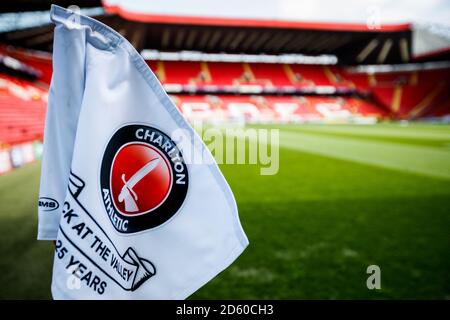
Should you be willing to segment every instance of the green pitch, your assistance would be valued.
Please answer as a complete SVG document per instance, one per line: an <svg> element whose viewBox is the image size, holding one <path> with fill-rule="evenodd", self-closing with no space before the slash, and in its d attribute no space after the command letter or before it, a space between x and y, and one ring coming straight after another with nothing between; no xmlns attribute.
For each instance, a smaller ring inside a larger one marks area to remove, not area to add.
<svg viewBox="0 0 450 320"><path fill-rule="evenodd" d="M450 298L450 126L416 124L403 127L397 124L382 124L374 126L283 126L280 135L280 170L276 176L261 176L258 165L222 165L222 169L232 188L238 203L242 222L251 245L233 265L196 293L192 298L297 298L301 299L402 298ZM36 241L36 206L40 165L36 163L0 177L0 298L51 298L49 289L52 260L52 244ZM373 263L381 268L381 290L368 290L366 286L366 268Z"/></svg>

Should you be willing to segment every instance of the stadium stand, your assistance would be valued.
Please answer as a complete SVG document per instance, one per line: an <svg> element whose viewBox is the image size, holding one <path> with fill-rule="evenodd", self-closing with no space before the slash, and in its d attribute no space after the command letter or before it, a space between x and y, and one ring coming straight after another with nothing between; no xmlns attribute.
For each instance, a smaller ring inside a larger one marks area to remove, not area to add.
<svg viewBox="0 0 450 320"><path fill-rule="evenodd" d="M375 100L389 110L392 117L396 119L416 119L426 115L428 110L432 110L445 101L449 97L450 79L450 69L435 70L417 71L398 73L386 73L378 75L368 75L367 85L360 88L364 90L371 92Z"/></svg>
<svg viewBox="0 0 450 320"><path fill-rule="evenodd" d="M191 121L200 120L205 120L213 118L216 122L243 121L253 123L262 123L295 122L300 123L314 121L322 121L327 120L337 122L347 122L361 117L372 118L382 118L387 114L375 105L362 99L353 97L315 96L259 96L243 95L239 96L231 95L181 95L171 96L184 116Z"/></svg>
<svg viewBox="0 0 450 320"><path fill-rule="evenodd" d="M424 112L423 117L434 119L441 119L445 118L448 121L450 121L449 108L450 110L450 98L447 98L445 101Z"/></svg>
<svg viewBox="0 0 450 320"><path fill-rule="evenodd" d="M200 120L215 123L235 122L274 123L333 122L371 123L386 119L426 119L450 121L450 44L431 29L420 29L409 24L384 25L377 29L370 29L364 24L311 23L257 19L241 19L140 14L127 11L125 3L123 8L108 5L109 1L101 1L105 12L95 17L120 32L140 51L146 49L172 53L186 51L214 54L269 54L273 56L299 54L314 56L333 55L337 62L319 63L313 62L229 60L211 59L179 59L147 58L147 62L185 117L191 121ZM52 24L46 24L28 28L0 33L0 174L30 158L30 144L42 140L46 100L52 72ZM431 33L438 42L432 47L420 45ZM29 3L26 8L31 11L39 5ZM5 10L17 10L16 6L12 3Z"/></svg>
<svg viewBox="0 0 450 320"><path fill-rule="evenodd" d="M402 72L364 73L351 73L346 68L338 66L305 65L297 64L253 63L206 62L190 61L173 61L147 60L149 65L170 93L173 85L177 85L177 92L184 86L189 86L189 92L201 91L206 86L213 87L213 91L220 92L230 90L233 86L237 88L247 85L264 88L268 87L279 92L287 88L303 89L308 93L311 88L330 87L334 89L332 93L347 90L351 92L367 93L373 97L373 102L365 102L383 109L378 113L386 116L385 110L394 117L403 118L416 118L426 114L428 109L433 109L436 104L447 100L449 89L450 69L444 69ZM39 80L48 85L51 78L51 58L47 55L17 50L3 48L0 52L5 53L39 70L42 74Z"/></svg>
<svg viewBox="0 0 450 320"><path fill-rule="evenodd" d="M191 85L190 91L195 90L201 91L204 85L214 85L218 94L225 88L235 86L241 88L246 85L259 86L263 89L269 87L280 92L287 88L295 88L306 93L321 87L330 87L334 89L330 92L352 91L372 97L372 99L361 100L366 106L370 105L371 113L379 118L390 116L395 119L415 119L427 114L427 110L431 110L446 100L449 94L450 69L384 73L363 73L353 74L338 66L324 66L289 64L233 63L215 62L211 63L160 61L158 62L148 62L157 74L161 75L161 65L165 66L165 79L159 76L162 83L169 85L165 88L170 91L170 84ZM349 97L341 97L345 100L354 99Z"/></svg>
<svg viewBox="0 0 450 320"><path fill-rule="evenodd" d="M14 168L30 162L40 155L39 143L36 144L35 141L42 141L44 128L44 121L47 98L47 94L46 90L41 89L26 81L0 74L0 174L4 173Z"/></svg>
<svg viewBox="0 0 450 320"><path fill-rule="evenodd" d="M42 139L47 95L45 91L38 88L29 83L13 78L4 75L0 75L0 143L3 145L12 145L20 143Z"/></svg>
<svg viewBox="0 0 450 320"><path fill-rule="evenodd" d="M332 88L328 95L321 97L303 97L308 101L314 101L322 99L324 103L328 103L335 93L344 92L353 94L339 97L342 107L356 116L373 116L379 119L389 117L405 119L416 118L426 115L431 115L436 106L448 100L449 90L450 69L424 70L417 70L408 72L358 73L349 72L345 67L337 66L332 66L272 63L246 63L148 60L148 64L158 77L169 93L181 93L186 92L201 93L208 87L211 93L220 96L225 92L242 93L242 88L249 86L257 91L248 94L258 94L269 88L271 93L283 93L287 89L296 89L300 95L321 93L314 90L323 87ZM26 64L30 63L43 74L38 80L48 85L51 78L51 59L48 55L7 48L0 51L6 53ZM441 108L439 114L446 114L445 109ZM265 97L270 102L276 97Z"/></svg>
<svg viewBox="0 0 450 320"><path fill-rule="evenodd" d="M27 50L10 46L0 45L0 54L2 54L18 60L23 64L31 67L40 72L38 80L47 84L50 84L52 72L52 63L51 54L44 52L40 52L31 50Z"/></svg>

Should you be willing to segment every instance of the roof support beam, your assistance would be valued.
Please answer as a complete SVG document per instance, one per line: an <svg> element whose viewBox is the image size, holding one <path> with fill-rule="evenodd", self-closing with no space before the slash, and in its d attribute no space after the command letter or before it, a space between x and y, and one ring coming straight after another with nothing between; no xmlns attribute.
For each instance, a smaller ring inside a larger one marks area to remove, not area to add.
<svg viewBox="0 0 450 320"><path fill-rule="evenodd" d="M130 41L139 53L144 47L146 31L145 25L135 25L137 26L132 26L133 28L133 32Z"/></svg>
<svg viewBox="0 0 450 320"><path fill-rule="evenodd" d="M51 32L49 32L44 34L25 40L25 46L28 47L32 47L37 45L41 45L46 43L50 43L53 42L53 33Z"/></svg>
<svg viewBox="0 0 450 320"><path fill-rule="evenodd" d="M356 58L356 60L360 63L362 63L369 55L378 45L379 44L379 40L375 39L372 39L367 45L358 55Z"/></svg>
<svg viewBox="0 0 450 320"><path fill-rule="evenodd" d="M399 42L399 44L401 56L403 62L408 62L410 59L409 54L408 41L405 39L407 38L401 38Z"/></svg>
<svg viewBox="0 0 450 320"><path fill-rule="evenodd" d="M262 33L259 39L255 41L251 47L251 50L254 51L260 51L261 47L265 42L269 40L272 33L268 31L266 31Z"/></svg>
<svg viewBox="0 0 450 320"><path fill-rule="evenodd" d="M274 46L283 39L282 34L279 33L275 31L272 35L272 38L264 44L263 49L264 52L273 52L274 50Z"/></svg>
<svg viewBox="0 0 450 320"><path fill-rule="evenodd" d="M221 49L225 51L229 44L233 39L235 37L235 33L231 31L224 37L224 38L220 45L221 47Z"/></svg>
<svg viewBox="0 0 450 320"><path fill-rule="evenodd" d="M233 50L235 50L242 41L246 36L246 32L244 31L239 31L237 35L233 40L230 45L230 49Z"/></svg>
<svg viewBox="0 0 450 320"><path fill-rule="evenodd" d="M314 37L315 39L315 34L307 34L304 33L297 35L298 36L286 46L287 50L293 52L297 52L299 51L307 48L313 40Z"/></svg>
<svg viewBox="0 0 450 320"><path fill-rule="evenodd" d="M170 28L167 28L167 27L163 29L161 41L161 47L163 48L167 48L168 45L170 40Z"/></svg>
<svg viewBox="0 0 450 320"><path fill-rule="evenodd" d="M294 33L291 33L287 34L275 45L273 49L274 51L278 51L289 43L295 36L295 34Z"/></svg>
<svg viewBox="0 0 450 320"><path fill-rule="evenodd" d="M378 55L377 62L381 64L384 63L385 60L388 55L393 44L393 40L391 39L387 39L384 43L382 48Z"/></svg>
<svg viewBox="0 0 450 320"><path fill-rule="evenodd" d="M219 40L222 35L222 32L220 30L216 30L213 34L207 45L208 50L209 49L213 49Z"/></svg>
<svg viewBox="0 0 450 320"><path fill-rule="evenodd" d="M198 30L194 29L189 32L189 33L186 40L186 46L188 49L192 48L193 45L198 32Z"/></svg>
<svg viewBox="0 0 450 320"><path fill-rule="evenodd" d="M198 47L204 50L208 41L209 40L212 33L212 31L210 30L205 30L204 32L200 34L200 38L198 42Z"/></svg>
<svg viewBox="0 0 450 320"><path fill-rule="evenodd" d="M184 36L186 32L185 29L180 29L176 34L174 43L176 48L178 49L182 47L183 41L185 37Z"/></svg>
<svg viewBox="0 0 450 320"><path fill-rule="evenodd" d="M37 28L30 28L28 29L9 32L5 34L5 38L9 41L19 40L37 36L51 32L54 29L50 27L41 27Z"/></svg>
<svg viewBox="0 0 450 320"><path fill-rule="evenodd" d="M251 45L257 40L259 36L259 32L254 30L250 32L250 34L244 43L242 43L241 47L244 52L248 50Z"/></svg>

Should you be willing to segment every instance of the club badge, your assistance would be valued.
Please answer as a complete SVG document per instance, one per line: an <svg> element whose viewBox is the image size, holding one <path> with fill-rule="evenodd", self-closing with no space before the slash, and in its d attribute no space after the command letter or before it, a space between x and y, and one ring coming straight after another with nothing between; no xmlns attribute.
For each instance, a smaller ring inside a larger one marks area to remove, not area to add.
<svg viewBox="0 0 450 320"><path fill-rule="evenodd" d="M100 175L101 196L108 216L115 229L121 233L134 233L154 228L166 222L178 212L186 197L189 181L187 168L180 151L171 138L159 130L149 126L135 124L124 126L114 133L105 150L102 161Z"/></svg>

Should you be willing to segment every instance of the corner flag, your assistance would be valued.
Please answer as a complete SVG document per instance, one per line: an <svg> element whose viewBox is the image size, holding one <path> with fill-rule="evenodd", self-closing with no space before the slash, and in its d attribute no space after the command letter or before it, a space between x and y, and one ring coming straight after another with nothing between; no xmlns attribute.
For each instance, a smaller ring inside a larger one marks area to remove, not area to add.
<svg viewBox="0 0 450 320"><path fill-rule="evenodd" d="M96 20L53 5L51 9L51 17L55 25L53 62L54 70L50 91L45 130L40 192L38 240L56 240L52 285L52 294L55 299L184 299L225 269L243 252L248 242L240 224L234 197L212 156L196 133L184 119L166 94L158 81L138 52L119 34Z"/></svg>

